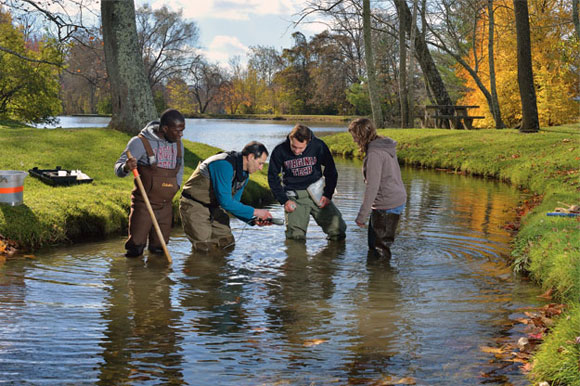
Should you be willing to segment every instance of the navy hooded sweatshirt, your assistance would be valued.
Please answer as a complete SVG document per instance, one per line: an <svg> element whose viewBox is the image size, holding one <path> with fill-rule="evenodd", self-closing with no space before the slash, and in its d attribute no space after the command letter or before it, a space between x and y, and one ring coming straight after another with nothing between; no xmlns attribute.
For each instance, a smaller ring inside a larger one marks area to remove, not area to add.
<svg viewBox="0 0 580 386"><path fill-rule="evenodd" d="M291 150L289 137L283 142L277 145L271 153L268 169L268 181L271 190L278 202L284 205L288 198L286 191L291 190L306 190L307 187L318 180L323 176L325 177L325 186L323 195L331 200L336 187L338 174L336 168L333 158L326 144L312 134L312 138L301 155L295 155ZM282 173L282 179L280 179L280 173Z"/></svg>

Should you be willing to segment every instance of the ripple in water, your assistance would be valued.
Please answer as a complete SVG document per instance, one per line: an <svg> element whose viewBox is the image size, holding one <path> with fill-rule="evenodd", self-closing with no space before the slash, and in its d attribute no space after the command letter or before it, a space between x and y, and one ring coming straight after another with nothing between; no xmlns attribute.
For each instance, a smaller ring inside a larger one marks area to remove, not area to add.
<svg viewBox="0 0 580 386"><path fill-rule="evenodd" d="M519 199L519 192L501 184L473 178L409 169L402 171L409 195L390 263L367 258L366 231L354 224L364 186L360 176L360 163L338 161L340 179L335 200L349 226L346 242L330 242L312 221L307 243L285 241L283 227L250 227L234 219L231 224L237 241L235 248L212 254L192 254L190 244L179 229L175 229L169 246L174 262L169 268L159 256L142 260L123 258L123 238L44 251L35 259L10 260L2 268L0 279L0 380L15 384L190 384L250 385L263 384L371 384L389 378L411 377L422 385L527 384L515 364L494 363L494 357L479 350L517 336L518 330L511 325L520 307L537 305L537 289L520 282L504 263L509 250L509 235L501 229ZM283 215L279 205L270 207L277 218Z"/></svg>

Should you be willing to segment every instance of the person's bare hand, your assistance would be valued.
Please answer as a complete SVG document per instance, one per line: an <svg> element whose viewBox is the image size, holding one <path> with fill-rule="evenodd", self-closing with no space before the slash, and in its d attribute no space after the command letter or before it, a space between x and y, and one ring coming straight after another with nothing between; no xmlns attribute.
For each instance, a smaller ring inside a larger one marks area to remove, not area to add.
<svg viewBox="0 0 580 386"><path fill-rule="evenodd" d="M271 219L272 217L271 213L268 210L264 209L254 209L254 213L252 214L260 220L264 220Z"/></svg>
<svg viewBox="0 0 580 386"><path fill-rule="evenodd" d="M331 200L326 197L327 196L322 196L322 197L318 205L321 208L323 208L330 204Z"/></svg>
<svg viewBox="0 0 580 386"><path fill-rule="evenodd" d="M125 163L124 169L128 172L137 168L137 162L136 158L129 158Z"/></svg>
<svg viewBox="0 0 580 386"><path fill-rule="evenodd" d="M355 220L356 225L360 227L361 228L366 228L366 224L364 222L360 222Z"/></svg>
<svg viewBox="0 0 580 386"><path fill-rule="evenodd" d="M289 213L293 212L296 208L296 203L292 200L288 200L284 205L284 207L285 211Z"/></svg>

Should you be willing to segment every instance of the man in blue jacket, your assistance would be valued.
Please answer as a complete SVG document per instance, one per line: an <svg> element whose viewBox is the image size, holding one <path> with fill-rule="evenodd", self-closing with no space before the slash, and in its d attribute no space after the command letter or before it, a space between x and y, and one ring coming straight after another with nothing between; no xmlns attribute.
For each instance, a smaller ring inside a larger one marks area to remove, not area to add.
<svg viewBox="0 0 580 386"><path fill-rule="evenodd" d="M272 217L269 211L264 209L257 209L240 202L243 191L249 179L249 175L262 169L266 161L268 154L266 147L261 143L254 141L246 145L241 152L232 151L219 153L201 162L185 184L180 201L180 212L185 233L196 250L207 251L215 247L222 248L233 245L235 241L230 228L228 212L245 222L261 225L267 225L267 220Z"/></svg>
<svg viewBox="0 0 580 386"><path fill-rule="evenodd" d="M271 155L268 172L268 180L270 188L276 198L284 207L286 215L286 239L305 239L309 220L311 215L331 240L340 240L345 238L346 225L340 212L331 200L337 184L338 175L332 155L324 142L316 137L308 127L299 124L294 127L284 142L277 145ZM282 181L279 177L282 172Z"/></svg>

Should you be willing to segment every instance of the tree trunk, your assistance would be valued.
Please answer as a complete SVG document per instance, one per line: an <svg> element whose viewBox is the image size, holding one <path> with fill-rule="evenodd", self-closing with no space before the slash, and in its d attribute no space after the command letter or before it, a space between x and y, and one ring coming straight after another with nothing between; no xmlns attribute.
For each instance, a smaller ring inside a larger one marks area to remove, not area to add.
<svg viewBox="0 0 580 386"><path fill-rule="evenodd" d="M496 126L496 129L502 129L505 127L502 120L497 91L494 58L494 30L495 26L494 19L494 15L493 0L488 0L487 4L488 6L489 22L488 45L488 52L490 75L491 105L491 111L493 115Z"/></svg>
<svg viewBox="0 0 580 386"><path fill-rule="evenodd" d="M530 31L529 25L528 4L527 0L513 0L514 8L517 38L518 82L522 107L522 122L519 128L520 132L535 132L539 131L539 124L536 97L533 78Z"/></svg>
<svg viewBox="0 0 580 386"><path fill-rule="evenodd" d="M453 104L430 53L423 34L417 34L414 41L416 55L424 75L438 105L451 105ZM411 32L411 13L405 1L403 0L397 0L395 3L400 19L400 26L404 28L407 32ZM452 113L450 111L443 113Z"/></svg>
<svg viewBox="0 0 580 386"><path fill-rule="evenodd" d="M382 127L384 123L383 120L382 109L380 103L379 92L379 88L377 83L372 46L371 27L371 21L370 0L363 0L363 34L365 50L365 57L368 80L368 87L374 124L375 123L376 127Z"/></svg>
<svg viewBox="0 0 580 386"><path fill-rule="evenodd" d="M580 40L580 21L579 12L580 4L580 0L572 0L572 16L577 38Z"/></svg>
<svg viewBox="0 0 580 386"><path fill-rule="evenodd" d="M408 108L409 110L408 101L408 89L407 66L407 56L406 33L406 29L401 26L399 28L399 92L400 114L400 127L404 128L408 127Z"/></svg>
<svg viewBox="0 0 580 386"><path fill-rule="evenodd" d="M136 135L146 123L156 118L157 114L152 93L146 76L142 57L138 46L135 16L134 0L102 0L101 5L101 13L104 47L107 70L111 87L112 107L112 117L109 127Z"/></svg>
<svg viewBox="0 0 580 386"><path fill-rule="evenodd" d="M407 73L408 77L407 86L408 109L407 114L407 127L414 127L414 120L415 116L414 111L414 84L415 62L414 46L415 45L411 44L409 50L409 69ZM413 42L415 40L417 32L417 25L416 21L417 17L418 0L413 0L413 12L412 16L411 27L410 42Z"/></svg>

